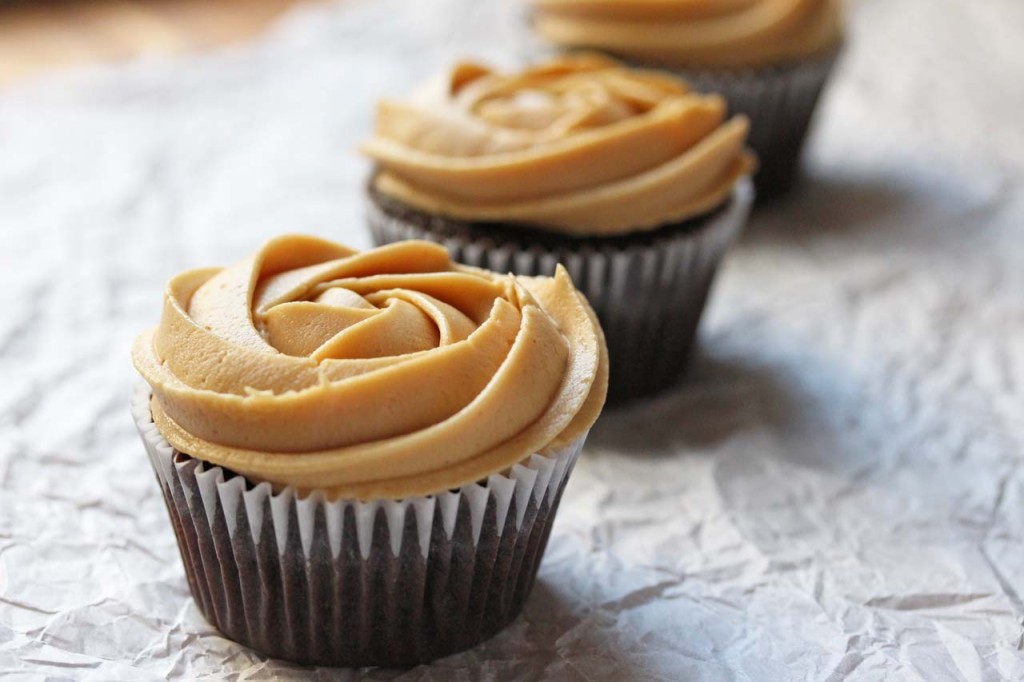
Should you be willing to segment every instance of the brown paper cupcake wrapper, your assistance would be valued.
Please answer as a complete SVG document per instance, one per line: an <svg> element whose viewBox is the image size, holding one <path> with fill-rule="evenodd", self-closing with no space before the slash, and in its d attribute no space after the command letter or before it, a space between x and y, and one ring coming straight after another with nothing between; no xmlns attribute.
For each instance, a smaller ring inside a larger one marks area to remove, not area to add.
<svg viewBox="0 0 1024 682"><path fill-rule="evenodd" d="M495 229L432 217L395 206L371 191L368 206L368 224L376 245L411 239L424 239L444 245L455 261L490 270L532 276L553 274L558 263L564 264L578 289L585 295L601 321L610 353L609 404L620 404L660 392L677 382L688 361L696 330L719 263L746 223L754 193L749 179L741 180L728 204L709 216L643 234L609 238L577 239L547 235L541 237L506 226Z"/></svg>
<svg viewBox="0 0 1024 682"><path fill-rule="evenodd" d="M148 386L139 386L132 401L132 411L161 488L175 532L192 596L207 619L228 637L270 656L309 665L406 667L471 647L496 633L516 617L531 590L563 489L586 436L551 456L535 454L501 475L435 495L399 500L329 502L317 494L300 499L291 487L275 493L268 483L258 483L173 450L151 421Z"/></svg>
<svg viewBox="0 0 1024 682"><path fill-rule="evenodd" d="M768 198L782 194L791 187L796 177L803 148L819 99L841 51L837 49L822 56L806 59L790 65L744 69L671 69L699 91L721 94L727 100L731 112L745 114L752 120L748 144L758 153L760 167L755 178L759 198ZM641 66L658 68L650 63Z"/></svg>

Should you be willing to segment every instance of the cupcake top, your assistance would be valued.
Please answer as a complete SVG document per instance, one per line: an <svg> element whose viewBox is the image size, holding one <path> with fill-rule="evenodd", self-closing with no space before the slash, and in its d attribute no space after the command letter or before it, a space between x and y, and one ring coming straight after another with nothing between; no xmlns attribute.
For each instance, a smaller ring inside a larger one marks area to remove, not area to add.
<svg viewBox="0 0 1024 682"><path fill-rule="evenodd" d="M754 160L744 146L749 125L743 116L727 120L724 100L692 92L684 82L670 75L627 68L610 59L592 54L561 58L515 73L499 73L479 64L461 63L406 101L384 101L378 105L375 134L361 149L376 162L375 191L424 212L467 221L524 224L576 236L610 236L657 228L708 212L726 201L738 179L752 171Z"/></svg>
<svg viewBox="0 0 1024 682"><path fill-rule="evenodd" d="M602 332L589 306L561 267L553 278L501 275L453 264L442 247L424 242L404 242L360 253L314 237L286 236L271 240L253 255L230 267L186 271L168 282L160 326L139 336L133 347L133 363L152 388L151 410L158 430L177 450L260 481L347 498L403 498L440 492L502 472L532 454L557 449L584 435L603 407L607 382L607 353Z"/></svg>
<svg viewBox="0 0 1024 682"><path fill-rule="evenodd" d="M838 43L841 35L841 0L529 0L535 10L534 27L545 38L561 46L597 48L625 57L676 67L758 67L788 62L823 52Z"/></svg>

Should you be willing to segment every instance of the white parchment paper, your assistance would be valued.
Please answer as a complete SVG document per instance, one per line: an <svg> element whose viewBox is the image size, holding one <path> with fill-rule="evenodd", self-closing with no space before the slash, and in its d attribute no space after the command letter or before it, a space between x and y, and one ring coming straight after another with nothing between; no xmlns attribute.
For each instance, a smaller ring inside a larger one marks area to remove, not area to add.
<svg viewBox="0 0 1024 682"><path fill-rule="evenodd" d="M1024 472L1024 59L1024 4L1017 0L852 0L848 48L811 145L807 180L796 196L759 212L724 269L702 329L702 351L686 388L628 413L607 414L595 430L569 486L535 593L521 619L476 650L409 671L372 671L370 679L433 680L979 680L1024 679ZM261 657L222 638L202 619L191 600L162 500L129 416L130 342L139 330L157 321L163 282L183 268L233 262L275 233L304 230L366 247L358 203L366 166L352 151L369 126L375 98L399 94L458 54L515 64L535 49L515 0L348 0L339 6L300 11L259 43L211 55L66 74L0 92L0 677L31 680L344 679L355 672L305 670Z"/></svg>

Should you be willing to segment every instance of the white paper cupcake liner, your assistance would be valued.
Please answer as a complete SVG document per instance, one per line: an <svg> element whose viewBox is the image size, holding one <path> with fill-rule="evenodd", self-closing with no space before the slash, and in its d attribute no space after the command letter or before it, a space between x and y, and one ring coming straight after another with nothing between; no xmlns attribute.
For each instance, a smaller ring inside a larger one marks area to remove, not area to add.
<svg viewBox="0 0 1024 682"><path fill-rule="evenodd" d="M601 321L610 353L609 404L621 404L658 393L677 383L687 364L700 318L720 262L745 225L755 193L749 179L741 180L727 205L709 216L659 230L624 237L579 239L554 237L538 239L507 226L490 231L486 225L471 225L409 213L408 209L396 210L371 191L367 209L368 225L376 245L411 239L424 239L444 245L455 261L489 270L531 276L552 275L558 263L564 264L577 288L585 295Z"/></svg>
<svg viewBox="0 0 1024 682"><path fill-rule="evenodd" d="M517 616L532 587L564 487L586 436L551 456L533 455L505 472L451 491L403 500L327 501L319 493L301 499L291 487L275 492L268 483L256 484L236 474L175 451L151 422L149 386L136 388L131 410L165 498L193 597L206 618L225 635L267 655L310 665L407 667L465 649L495 634Z"/></svg>

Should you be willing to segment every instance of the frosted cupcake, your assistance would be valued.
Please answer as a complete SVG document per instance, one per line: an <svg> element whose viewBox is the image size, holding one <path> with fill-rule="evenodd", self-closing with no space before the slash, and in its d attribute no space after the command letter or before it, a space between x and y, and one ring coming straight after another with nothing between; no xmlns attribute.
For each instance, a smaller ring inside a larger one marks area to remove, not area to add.
<svg viewBox="0 0 1024 682"><path fill-rule="evenodd" d="M132 409L166 501L194 599L206 617L227 636L268 655L308 664L407 666L464 649L494 634L515 617L529 595L566 479L606 396L607 360L602 334L593 314L563 269L552 278L515 278L453 264L442 247L413 241L361 253L312 237L291 236L275 239L233 267L188 271L169 281L160 326L138 337L132 360L143 378Z"/></svg>
<svg viewBox="0 0 1024 682"><path fill-rule="evenodd" d="M569 49L598 49L634 64L667 69L677 73L702 91L722 93L733 111L747 115L752 121L750 143L762 162L756 181L760 195L778 194L791 186L816 104L835 63L841 40L841 0L529 0L533 13L533 25L540 36L551 43Z"/></svg>
<svg viewBox="0 0 1024 682"><path fill-rule="evenodd" d="M714 274L727 248L745 223L753 194L747 177L755 164L745 145L748 123L743 117L728 119L722 98L697 94L671 75L627 68L608 58L591 55L557 59L516 73L502 74L477 64L460 64L406 101L386 101L379 104L375 134L361 149L377 163L369 185L369 226L377 244L422 238L444 244L458 261L493 270L528 275L550 275L562 262L601 319L611 354L610 399L619 402L653 394L675 383L683 371Z"/></svg>

